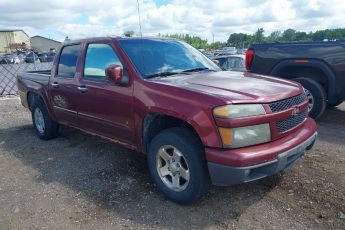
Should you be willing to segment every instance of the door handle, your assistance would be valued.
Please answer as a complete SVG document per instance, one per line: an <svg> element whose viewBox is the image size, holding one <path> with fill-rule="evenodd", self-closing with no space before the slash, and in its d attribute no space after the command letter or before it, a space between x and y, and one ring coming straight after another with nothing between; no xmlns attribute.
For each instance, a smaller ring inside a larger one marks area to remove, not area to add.
<svg viewBox="0 0 345 230"><path fill-rule="evenodd" d="M60 87L59 86L58 82L53 82L52 85L52 87L56 88Z"/></svg>
<svg viewBox="0 0 345 230"><path fill-rule="evenodd" d="M77 87L79 91L83 93L87 91L88 89L84 86L79 86Z"/></svg>

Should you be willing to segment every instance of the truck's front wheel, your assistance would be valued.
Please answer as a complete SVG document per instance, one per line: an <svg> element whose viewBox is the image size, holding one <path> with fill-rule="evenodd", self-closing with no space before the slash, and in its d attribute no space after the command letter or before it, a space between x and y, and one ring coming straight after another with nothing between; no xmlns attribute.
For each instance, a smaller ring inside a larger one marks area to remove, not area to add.
<svg viewBox="0 0 345 230"><path fill-rule="evenodd" d="M51 119L45 105L41 100L36 100L31 108L33 124L37 135L40 139L47 140L51 139L57 136L58 132L59 125Z"/></svg>
<svg viewBox="0 0 345 230"><path fill-rule="evenodd" d="M181 204L192 203L200 199L208 187L209 179L207 167L203 148L200 142L191 131L180 128L173 128L162 131L154 137L150 145L148 156L148 162L151 175L158 188L168 199Z"/></svg>

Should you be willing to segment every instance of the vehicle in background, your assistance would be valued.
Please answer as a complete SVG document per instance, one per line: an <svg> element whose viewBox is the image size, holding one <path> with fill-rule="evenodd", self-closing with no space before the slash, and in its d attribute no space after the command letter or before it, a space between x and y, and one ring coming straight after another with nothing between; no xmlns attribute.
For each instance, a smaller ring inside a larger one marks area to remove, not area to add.
<svg viewBox="0 0 345 230"><path fill-rule="evenodd" d="M46 52L42 52L44 53L38 53L37 55L41 63L42 62L48 62L47 58L48 60L48 53Z"/></svg>
<svg viewBox="0 0 345 230"><path fill-rule="evenodd" d="M30 52L26 55L25 62L28 63L40 63L40 59L39 58L36 54L37 53L31 52Z"/></svg>
<svg viewBox="0 0 345 230"><path fill-rule="evenodd" d="M44 52L40 53L37 55L41 63L42 62L52 62L54 60L55 52Z"/></svg>
<svg viewBox="0 0 345 230"><path fill-rule="evenodd" d="M19 57L15 54L5 54L4 56L0 57L0 64L19 64L21 62Z"/></svg>
<svg viewBox="0 0 345 230"><path fill-rule="evenodd" d="M34 128L39 138L46 140L57 137L59 124L75 127L124 145L129 148L147 154L148 168L157 187L167 198L179 203L191 203L199 199L206 192L210 180L214 185L224 186L252 181L289 169L313 146L317 135L315 122L308 115L308 102L302 86L298 83L247 73L223 71L208 58L188 44L174 39L152 38L94 38L67 42L62 45L54 61L53 70L26 72L18 75L18 89L22 104L31 111Z"/></svg>
<svg viewBox="0 0 345 230"><path fill-rule="evenodd" d="M224 47L220 50L225 54L227 54L232 55L237 53L237 51L236 47Z"/></svg>
<svg viewBox="0 0 345 230"><path fill-rule="evenodd" d="M214 52L216 51L203 51L202 53L206 56L210 58L214 56Z"/></svg>
<svg viewBox="0 0 345 230"><path fill-rule="evenodd" d="M220 63L218 65L220 66L222 70L234 71L238 71L242 72L246 71L245 64L245 55L231 55L227 56L223 56L217 57L212 58L212 60L216 60Z"/></svg>
<svg viewBox="0 0 345 230"><path fill-rule="evenodd" d="M246 53L246 67L249 72L273 76L290 80L293 80L302 84L306 91L309 101L310 117L317 118L321 116L327 106L331 107L339 105L345 100L345 41L333 41L329 42L310 42L288 43L260 44L253 44Z"/></svg>
<svg viewBox="0 0 345 230"><path fill-rule="evenodd" d="M17 55L20 61L20 63L24 63L26 58L26 55L21 53Z"/></svg>
<svg viewBox="0 0 345 230"><path fill-rule="evenodd" d="M48 52L47 57L47 62L53 62L56 54L55 50L54 52Z"/></svg>
<svg viewBox="0 0 345 230"><path fill-rule="evenodd" d="M247 50L248 49L245 48L241 49L237 49L237 54L240 54L245 55L245 54Z"/></svg>

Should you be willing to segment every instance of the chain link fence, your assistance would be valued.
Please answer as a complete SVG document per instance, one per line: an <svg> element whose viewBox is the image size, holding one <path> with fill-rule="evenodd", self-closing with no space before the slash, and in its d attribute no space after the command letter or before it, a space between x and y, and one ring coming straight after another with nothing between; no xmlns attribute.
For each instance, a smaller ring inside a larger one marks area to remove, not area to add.
<svg viewBox="0 0 345 230"><path fill-rule="evenodd" d="M21 62L22 63L12 64L0 64L0 97L2 96L17 95L18 90L16 77L18 73L29 71L44 70L50 70L52 66L53 62L30 63Z"/></svg>

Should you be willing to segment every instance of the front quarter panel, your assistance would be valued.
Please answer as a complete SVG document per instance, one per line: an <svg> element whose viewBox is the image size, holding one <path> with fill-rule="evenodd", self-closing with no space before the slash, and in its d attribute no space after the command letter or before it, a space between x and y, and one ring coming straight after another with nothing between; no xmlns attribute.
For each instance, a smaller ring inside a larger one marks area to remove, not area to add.
<svg viewBox="0 0 345 230"><path fill-rule="evenodd" d="M142 140L143 126L143 120L147 114L154 113L171 116L187 122L194 128L204 145L204 146L215 147L221 147L221 145L212 112L213 105L221 105L223 102L213 97L171 86L143 80L135 82L134 99L135 97L134 105L136 117L136 122L138 125L137 130L139 130L137 139Z"/></svg>

